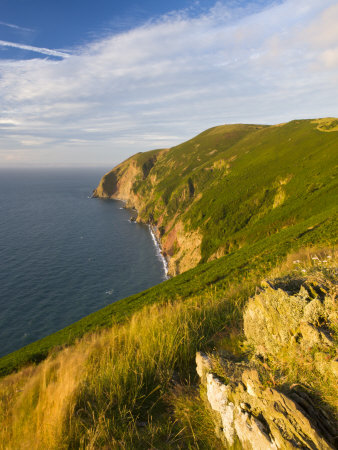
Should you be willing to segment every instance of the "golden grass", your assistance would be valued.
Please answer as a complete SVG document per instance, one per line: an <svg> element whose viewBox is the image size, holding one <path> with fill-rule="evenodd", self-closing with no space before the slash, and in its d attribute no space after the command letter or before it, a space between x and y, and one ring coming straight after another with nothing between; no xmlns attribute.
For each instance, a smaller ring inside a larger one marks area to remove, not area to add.
<svg viewBox="0 0 338 450"><path fill-rule="evenodd" d="M338 119L336 118L320 118L322 119L317 119L311 122L317 124L317 129L320 131L325 132L329 132L338 131Z"/></svg>
<svg viewBox="0 0 338 450"><path fill-rule="evenodd" d="M52 356L36 367L32 366L26 368L16 374L11 375L3 379L0 384L0 397L1 425L0 436L2 448L11 449L25 448L29 449L48 448L60 448L60 434L65 418L72 407L72 397L84 373L84 366L96 337L92 336L84 339L75 346L67 348L59 352L56 356Z"/></svg>
<svg viewBox="0 0 338 450"><path fill-rule="evenodd" d="M214 413L208 404L205 389L200 390L193 386L185 386L177 385L172 391L170 395L170 402L173 407L175 417L178 421L181 427L181 437L184 442L191 442L191 448L198 449L200 448L216 450L224 449L222 442L215 437Z"/></svg>
<svg viewBox="0 0 338 450"><path fill-rule="evenodd" d="M239 317L240 306L248 294L242 289L233 291L229 298L217 299L213 291L203 297L192 298L184 302L178 301L160 306L151 306L134 315L129 323L111 328L99 334L87 336L73 346L62 350L36 367L29 367L0 381L1 440L3 448L9 449L100 448L108 444L115 448L140 448L147 443L151 444L163 434L163 441L176 446L181 434L176 420L168 421L168 413L162 425L157 423L167 408L165 397L170 390L175 377L182 383L189 382L191 375L195 373L194 360L196 351L207 346L211 336L229 322ZM138 423L147 424L140 428Z"/></svg>
<svg viewBox="0 0 338 450"><path fill-rule="evenodd" d="M74 345L59 351L37 366L31 366L0 380L0 448L8 450L32 449L101 448L111 449L178 448L218 448L219 443L213 434L213 427L210 415L192 386L197 380L195 369L195 354L197 350L208 351L224 346L230 351L236 348L240 354L242 307L247 298L253 293L257 280L243 282L241 286L233 285L224 297L212 290L203 296L147 307L135 314L129 322L95 334L87 335ZM270 274L274 278L292 270L302 271L302 264L313 267L317 262L312 255L329 256L328 250L306 249L288 258L282 267ZM285 373L284 367L271 367L271 371L282 371L288 380L299 379L305 364L298 365L295 359ZM307 373L311 373L311 367L307 367ZM302 261L294 265L295 260Z"/></svg>
<svg viewBox="0 0 338 450"><path fill-rule="evenodd" d="M303 276L310 271L316 271L324 269L325 271L325 266L330 267L334 266L337 262L337 250L333 247L320 248L316 247L307 247L299 249L299 250L288 255L284 262L272 270L269 275L270 279L281 277L288 275L301 275Z"/></svg>

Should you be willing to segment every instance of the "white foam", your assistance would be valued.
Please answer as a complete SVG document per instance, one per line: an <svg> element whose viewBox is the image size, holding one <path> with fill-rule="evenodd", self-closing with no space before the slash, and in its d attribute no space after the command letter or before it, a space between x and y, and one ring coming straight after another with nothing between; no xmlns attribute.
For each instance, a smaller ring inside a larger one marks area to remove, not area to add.
<svg viewBox="0 0 338 450"><path fill-rule="evenodd" d="M168 263L166 259L163 254L160 244L157 238L156 237L151 225L149 225L149 227L150 233L156 249L156 253L158 258L159 258L163 265L165 277L165 279L168 279L169 278L168 273Z"/></svg>

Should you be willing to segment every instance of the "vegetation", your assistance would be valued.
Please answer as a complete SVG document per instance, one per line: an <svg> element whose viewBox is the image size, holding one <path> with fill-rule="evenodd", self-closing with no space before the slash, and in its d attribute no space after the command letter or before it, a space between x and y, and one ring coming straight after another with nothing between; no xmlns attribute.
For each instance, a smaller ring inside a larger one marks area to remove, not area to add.
<svg viewBox="0 0 338 450"><path fill-rule="evenodd" d="M276 233L281 229L300 222L337 203L337 189L336 184L338 132L324 133L326 129L335 130L337 119L323 119L319 124L310 120L296 121L277 126L237 125L219 126L206 131L191 140L158 155L157 160L146 178L137 177L135 182L138 206L141 219L161 226L163 231L161 238L165 242L177 223L182 222L187 232L197 230L202 237L201 262L205 262L217 255L230 253L246 245ZM172 244L168 250L172 257L180 250ZM149 158L154 156L149 152Z"/></svg>
<svg viewBox="0 0 338 450"><path fill-rule="evenodd" d="M240 282L255 282L285 258L288 253L303 246L320 245L335 245L337 241L337 213L335 209L331 209L300 224L282 230L276 234L209 263L199 265L195 268L143 292L119 301L104 308L59 331L6 356L0 359L0 374L5 375L30 362L38 362L44 359L53 348L74 343L76 339L90 332L129 320L133 313L148 305L156 303L160 304L180 298L183 300L197 294L202 295L212 289L217 295L222 296L232 284Z"/></svg>
<svg viewBox="0 0 338 450"><path fill-rule="evenodd" d="M246 300L254 291L254 282L233 284L226 295L219 296L212 290L201 296L194 296L184 300L180 298L165 304L148 306L133 315L131 320L121 325L116 325L100 333L88 334L74 345L52 354L42 363L28 367L17 373L4 378L0 384L0 417L1 423L0 440L4 448L105 448L210 448L223 448L213 433L212 416L196 386L195 357L196 350L211 351L215 349L237 353L239 348L244 349L240 344L242 307ZM334 407L335 384L321 386L308 361L298 361L298 357L289 365L282 358L277 369L274 358L264 363L266 382L272 385L301 382ZM317 277L326 275L323 269L315 270L310 266L309 272L315 272ZM326 254L333 255L331 268L335 267L334 253L326 249ZM314 264L311 257L309 265L303 257L302 268ZM317 255L319 250L315 249L301 254ZM331 278L335 271L331 269Z"/></svg>
<svg viewBox="0 0 338 450"><path fill-rule="evenodd" d="M202 400L204 393L196 386L195 355L198 350L210 352L216 348L236 354L242 354L242 309L264 277L281 276L290 268L290 261L301 260L302 264L292 266L292 271L313 270L314 260L303 255L319 254L318 247L332 249L337 243L337 188L335 177L338 133L322 132L312 121L295 121L281 126L240 125L216 127L177 147L137 154L105 176L102 181L103 193L114 197L118 182L133 164L134 178L130 193L143 221L150 221L161 230L164 243L180 221L186 234L195 230L202 238L200 263L193 268L157 286L112 304L53 334L0 359L0 446L7 449L117 448L222 448L213 432L212 414ZM304 383L333 408L331 383L327 393L310 376L310 360L298 365L297 356L291 360L264 360L269 380L280 376L281 383ZM172 255L181 250L178 241L173 239ZM325 249L335 262L335 252ZM299 256L286 257L299 250ZM317 247L304 253L301 249Z"/></svg>

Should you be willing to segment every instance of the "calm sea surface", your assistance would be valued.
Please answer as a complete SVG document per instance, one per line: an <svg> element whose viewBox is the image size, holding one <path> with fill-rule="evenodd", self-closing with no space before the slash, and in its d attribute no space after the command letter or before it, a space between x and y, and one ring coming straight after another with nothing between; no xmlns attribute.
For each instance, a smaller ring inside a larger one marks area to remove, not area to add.
<svg viewBox="0 0 338 450"><path fill-rule="evenodd" d="M163 266L147 226L128 222L132 212L120 208L124 205L118 201L89 198L105 170L55 170L0 170L0 357L66 326L88 314L124 297L143 290L164 280L165 275Z"/></svg>

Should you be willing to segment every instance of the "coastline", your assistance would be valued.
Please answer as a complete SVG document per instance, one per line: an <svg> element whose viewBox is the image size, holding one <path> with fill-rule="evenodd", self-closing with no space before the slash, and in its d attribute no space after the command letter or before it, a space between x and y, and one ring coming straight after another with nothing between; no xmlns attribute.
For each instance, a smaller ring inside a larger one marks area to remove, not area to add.
<svg viewBox="0 0 338 450"><path fill-rule="evenodd" d="M148 224L145 223L141 221L138 221L148 226L150 234L152 238L156 251L158 257L162 263L164 271L164 282L172 277L169 274L169 266L167 258L164 256L160 240L156 235L156 231L153 225L148 223ZM127 208L127 200L120 198L115 197L117 198L107 198L111 200L116 200L121 202L124 204L123 208L137 213L136 218L137 220L138 215L138 211L135 207L131 208ZM95 197L93 194L92 198L101 198L99 197Z"/></svg>
<svg viewBox="0 0 338 450"><path fill-rule="evenodd" d="M148 224L149 230L156 249L157 251L157 255L162 262L165 274L165 280L167 280L171 278L169 274L169 269L168 262L166 258L163 253L160 241L156 236L156 234L154 228L151 224Z"/></svg>

